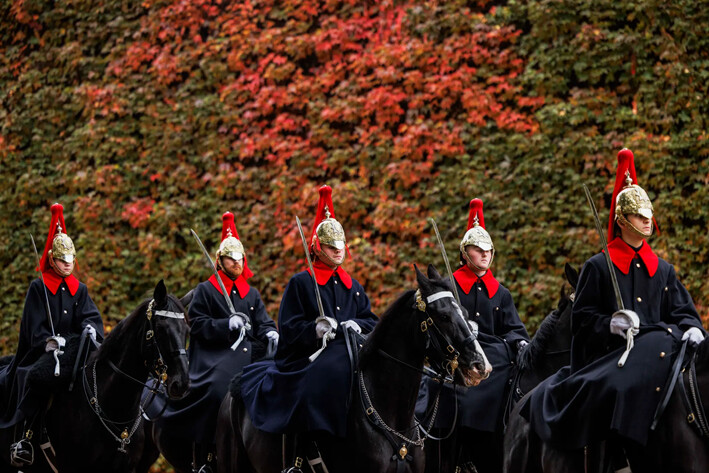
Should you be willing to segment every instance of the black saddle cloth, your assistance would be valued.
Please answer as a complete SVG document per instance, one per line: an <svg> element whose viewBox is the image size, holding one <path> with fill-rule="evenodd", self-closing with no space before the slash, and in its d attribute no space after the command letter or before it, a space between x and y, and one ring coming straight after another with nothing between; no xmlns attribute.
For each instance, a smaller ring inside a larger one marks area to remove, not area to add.
<svg viewBox="0 0 709 473"><path fill-rule="evenodd" d="M78 354L81 336L77 334L73 334L66 337L66 344L63 350L63 354L59 356L60 372L59 376L54 376L55 364L55 360L52 352L44 353L34 364L28 373L27 382L32 389L43 390L57 391L68 387L71 381L72 373L76 358L80 355ZM91 343L86 343L85 347L89 345Z"/></svg>

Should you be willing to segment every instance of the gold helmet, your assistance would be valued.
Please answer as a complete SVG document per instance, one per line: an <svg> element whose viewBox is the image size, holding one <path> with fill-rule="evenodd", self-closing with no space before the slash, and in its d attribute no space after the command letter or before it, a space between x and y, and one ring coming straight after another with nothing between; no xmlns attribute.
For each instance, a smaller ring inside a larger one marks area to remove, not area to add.
<svg viewBox="0 0 709 473"><path fill-rule="evenodd" d="M223 222L222 239L219 248L216 253L217 265L220 266L220 256L226 256L238 261L243 259L243 274L246 279L254 275L247 267L246 260L245 250L243 245L239 238L235 225L234 215L230 212L225 212L222 217Z"/></svg>
<svg viewBox="0 0 709 473"><path fill-rule="evenodd" d="M638 185L636 175L634 163L634 157L631 150L624 148L618 154L618 164L613 196L611 203L611 209L608 235L612 237L613 234L614 222L618 221L626 225L639 235L645 237L649 237L652 232L646 234L638 229L626 219L627 215L637 214L649 219L653 219L653 206L645 190Z"/></svg>
<svg viewBox="0 0 709 473"><path fill-rule="evenodd" d="M325 185L319 189L319 198L315 222L311 238L311 248L320 256L324 258L329 259L321 250L321 245L327 245L339 249L344 249L348 252L345 233L341 224L335 218L332 200L332 190L329 186Z"/></svg>
<svg viewBox="0 0 709 473"><path fill-rule="evenodd" d="M56 203L51 206L51 212L52 216L47 240L43 254L40 260L40 271L44 272L51 267L50 259L58 259L67 263L71 263L75 262L76 256L76 251L72 240L65 232L65 225L63 213L63 205Z"/></svg>
<svg viewBox="0 0 709 473"><path fill-rule="evenodd" d="M483 204L482 200L477 198L470 201L469 208L468 229L460 243L459 248L464 259L470 264L475 266L469 258L466 252L466 247L471 245L479 247L484 251L491 251L490 266L493 262L495 252L494 245L490 236L485 227L483 211Z"/></svg>

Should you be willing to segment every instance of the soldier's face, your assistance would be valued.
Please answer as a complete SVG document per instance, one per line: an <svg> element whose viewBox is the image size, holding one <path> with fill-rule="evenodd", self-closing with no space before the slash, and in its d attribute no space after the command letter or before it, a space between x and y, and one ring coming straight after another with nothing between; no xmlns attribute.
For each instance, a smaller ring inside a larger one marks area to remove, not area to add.
<svg viewBox="0 0 709 473"><path fill-rule="evenodd" d="M242 274L243 270L243 259L236 260L230 257L226 256L222 256L221 259L223 269L226 274L232 278L236 278Z"/></svg>
<svg viewBox="0 0 709 473"><path fill-rule="evenodd" d="M322 244L321 248L324 254L330 259L332 263L336 264L338 266L342 264L344 260L345 252L344 248L342 249L338 249L332 246Z"/></svg>
<svg viewBox="0 0 709 473"><path fill-rule="evenodd" d="M483 250L479 247L472 245L466 247L466 252L468 256L472 262L477 268L470 268L475 271L478 267L483 270L487 270L491 262L491 257L492 253L491 250Z"/></svg>
<svg viewBox="0 0 709 473"><path fill-rule="evenodd" d="M647 235L652 234L652 221L651 219L638 214L630 214L625 217L635 228L639 230L643 233Z"/></svg>
<svg viewBox="0 0 709 473"><path fill-rule="evenodd" d="M60 276L65 277L71 274L74 268L74 261L68 263L60 259L56 258L52 258L54 265L55 270Z"/></svg>

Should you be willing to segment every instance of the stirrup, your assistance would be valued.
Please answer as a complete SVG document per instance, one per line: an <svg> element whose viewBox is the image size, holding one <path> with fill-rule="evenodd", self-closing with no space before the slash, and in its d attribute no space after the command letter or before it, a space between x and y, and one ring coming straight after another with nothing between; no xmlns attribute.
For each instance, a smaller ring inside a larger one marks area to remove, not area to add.
<svg viewBox="0 0 709 473"><path fill-rule="evenodd" d="M26 438L22 438L22 439L10 445L10 463L15 467L32 466L34 459L34 452L32 443Z"/></svg>
<svg viewBox="0 0 709 473"><path fill-rule="evenodd" d="M297 455L294 462L294 466L291 467L283 470L282 471L281 473L303 473L300 467L302 466L302 458L298 456Z"/></svg>
<svg viewBox="0 0 709 473"><path fill-rule="evenodd" d="M211 468L208 464L203 464L197 471L197 473L212 473L212 469Z"/></svg>

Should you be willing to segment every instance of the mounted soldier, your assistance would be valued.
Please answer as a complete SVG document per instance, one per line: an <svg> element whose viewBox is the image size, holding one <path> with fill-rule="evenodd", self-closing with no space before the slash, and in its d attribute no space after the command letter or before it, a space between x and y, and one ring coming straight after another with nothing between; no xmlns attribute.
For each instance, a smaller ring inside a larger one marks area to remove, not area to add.
<svg viewBox="0 0 709 473"><path fill-rule="evenodd" d="M299 444L314 447L310 441L323 434L344 437L351 386L351 367L344 338L345 327L364 334L370 332L379 319L371 310L370 302L362 286L341 267L348 251L343 226L335 219L331 187L324 186L319 189L319 200L309 248L308 262L313 258L312 273L308 270L300 272L291 278L283 295L278 319L281 338L274 361L253 364L245 369L240 384L245 405L255 426L266 432L282 434L300 434ZM308 454L309 461L317 461L319 455L316 451Z"/></svg>
<svg viewBox="0 0 709 473"><path fill-rule="evenodd" d="M598 449L599 442L607 441L615 469L626 465L622 448L642 448L647 441L653 419L661 413L661 402L671 394L668 379L683 351L682 344L696 345L704 339L705 332L689 293L678 280L673 266L657 256L646 241L653 233L653 206L646 192L637 183L633 153L627 149L619 151L617 173L611 204L608 232L610 240L605 251L590 258L582 268L572 314L572 341L571 364L546 380L522 405L521 412L541 439L557 449L585 451L587 464L595 464L595 455L606 455Z"/></svg>
<svg viewBox="0 0 709 473"><path fill-rule="evenodd" d="M216 253L216 271L208 280L199 284L194 290L188 313L190 327L189 360L190 390L184 398L176 401L170 401L162 417L159 421L162 431L179 438L188 439L193 448L194 470L200 473L207 473L213 470L216 418L219 405L227 392L230 379L251 362L255 346L265 347L270 342L277 343L279 338L275 323L268 315L258 290L249 285L248 281L253 275L247 264L246 252L235 227L234 215L229 211L222 215L222 234L220 246Z"/></svg>
<svg viewBox="0 0 709 473"><path fill-rule="evenodd" d="M501 456L502 416L512 368L519 352L529 341L529 336L518 314L509 290L494 277L490 269L495 255L495 248L491 237L485 227L482 199L470 200L467 230L459 244L460 266L453 274L461 304L478 327L478 340L492 368L491 376L474 388L466 389L459 388L457 397L449 385L444 385L440 402L436 427L445 433L451 429L450 423L456 416L456 398L458 405L456 429L454 437L440 446L444 451L439 453L454 463L451 470L457 465L472 462L480 473L484 473L501 470ZM425 391L419 402L418 410L421 416L427 400L440 389L439 382L429 378ZM431 457L427 461L427 470L431 463Z"/></svg>
<svg viewBox="0 0 709 473"><path fill-rule="evenodd" d="M28 383L28 375L40 356L47 352L53 353L57 362L69 335L80 334L86 329L94 340L103 341L103 323L98 309L89 296L87 286L79 281L73 273L76 268L76 250L73 242L66 232L62 204L54 203L51 208L51 221L44 251L39 261L40 278L33 280L27 293L21 321L18 348L10 364L0 367L0 393L3 409L0 420L0 429L15 426L16 431L21 427L22 437L11 446L10 458L13 465L19 467L31 465L34 460L34 451L30 441L38 418L47 401L46 394L30 387Z"/></svg>

